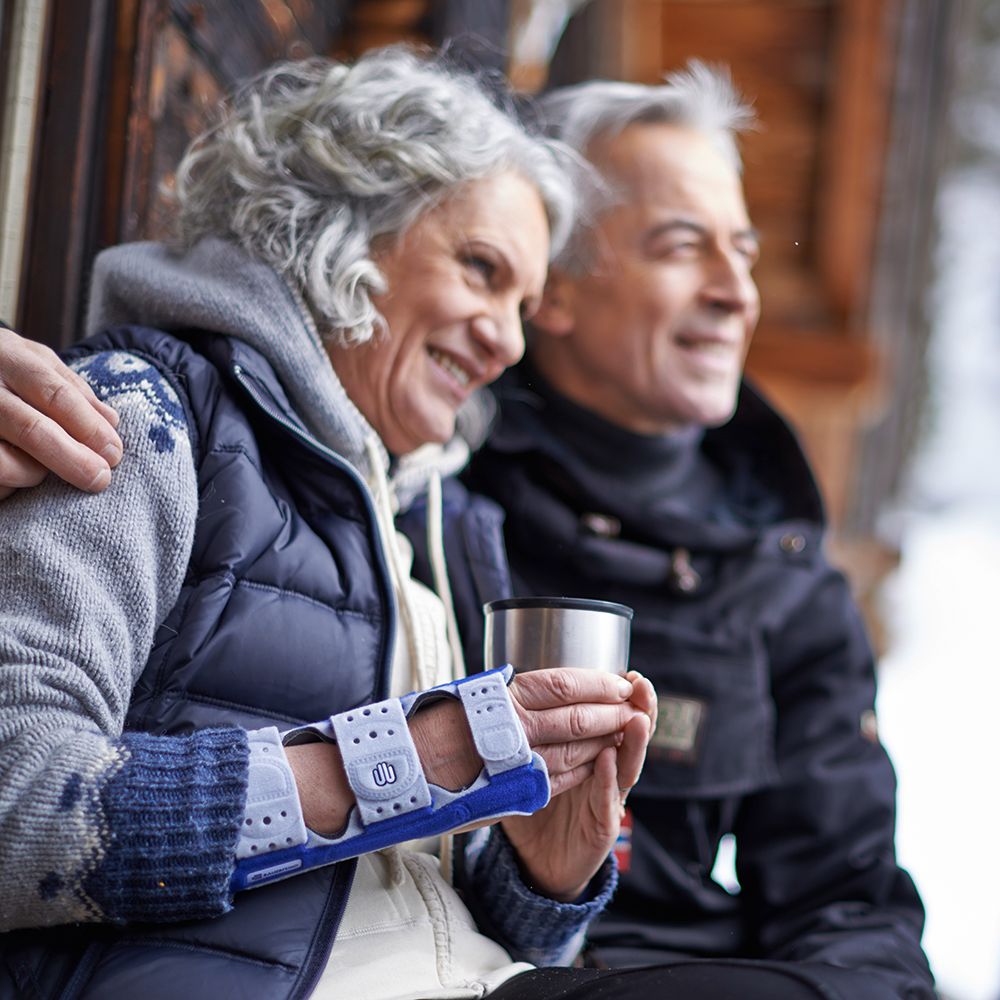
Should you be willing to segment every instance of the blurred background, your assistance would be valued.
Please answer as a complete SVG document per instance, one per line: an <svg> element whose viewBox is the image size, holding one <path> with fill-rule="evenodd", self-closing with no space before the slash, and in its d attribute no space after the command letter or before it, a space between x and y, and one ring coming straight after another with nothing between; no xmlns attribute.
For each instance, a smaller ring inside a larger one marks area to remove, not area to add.
<svg viewBox="0 0 1000 1000"><path fill-rule="evenodd" d="M850 577L880 652L880 730L900 772L899 853L923 892L929 915L925 941L943 995L951 1000L1000 1000L1000 873L993 854L1000 818L993 767L1000 759L1000 679L995 602L1000 594L1000 38L1000 1L984 0L0 0L0 316L31 337L58 347L76 339L91 261L103 245L163 235L172 168L221 95L274 60L320 54L351 57L370 47L403 40L451 45L457 58L504 72L523 93L596 76L651 82L693 57L730 65L736 84L756 105L762 124L744 143L746 195L764 244L758 275L765 309L748 369L796 425L817 471L831 516L831 555Z"/></svg>

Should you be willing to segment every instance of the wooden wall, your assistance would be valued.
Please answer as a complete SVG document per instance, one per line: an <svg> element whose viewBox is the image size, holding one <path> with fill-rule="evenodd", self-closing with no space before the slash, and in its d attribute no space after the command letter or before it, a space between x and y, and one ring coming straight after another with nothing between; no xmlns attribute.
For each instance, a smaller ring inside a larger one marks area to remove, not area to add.
<svg viewBox="0 0 1000 1000"><path fill-rule="evenodd" d="M914 311L930 238L929 189L947 74L944 69L953 9L948 0L594 0L573 19L550 69L553 84L600 75L651 82L692 57L729 64L738 87L756 103L762 126L744 141L745 181L751 212L764 237L758 274L765 309L749 360L749 372L793 419L813 460L836 528L850 527L866 539L904 457L904 435L873 437L870 431L888 411L897 428L906 424L898 399L909 386L892 384L892 376L918 368L919 320ZM164 196L181 152L221 93L278 58L323 53L353 57L369 47L402 40L434 43L472 31L488 39L470 58L502 65L511 3L504 0L51 0L45 93L19 315L13 318L28 335L57 346L75 339L91 260L99 248L119 241L160 236L167 225ZM850 519L863 491L865 516Z"/></svg>
<svg viewBox="0 0 1000 1000"><path fill-rule="evenodd" d="M334 0L74 0L52 0L50 38L29 235L17 323L25 334L58 347L76 338L91 260L99 248L122 241L161 237L167 226L164 190L170 190L173 169L191 137L203 128L219 96L277 59L328 53L341 38L347 3Z"/></svg>
<svg viewBox="0 0 1000 1000"><path fill-rule="evenodd" d="M50 0L49 38L30 223L16 324L26 335L58 347L77 338L91 260L101 247L124 241L161 237L169 226L168 192L173 182L173 170L190 139L206 125L220 96L276 60L302 58L313 54L352 57L372 47L401 41L436 44L455 36L466 58L502 68L509 0ZM480 46L469 42L472 35L485 40Z"/></svg>

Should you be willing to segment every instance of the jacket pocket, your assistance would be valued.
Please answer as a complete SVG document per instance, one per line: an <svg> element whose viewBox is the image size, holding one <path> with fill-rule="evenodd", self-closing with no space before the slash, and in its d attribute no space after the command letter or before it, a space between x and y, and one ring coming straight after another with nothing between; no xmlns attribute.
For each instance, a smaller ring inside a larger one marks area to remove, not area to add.
<svg viewBox="0 0 1000 1000"><path fill-rule="evenodd" d="M664 620L637 620L632 633L631 664L653 680L659 700L659 716L637 793L663 798L710 798L747 794L772 784L777 776L774 741L775 709L771 696L766 655L761 642L752 635L736 637L705 633Z"/></svg>

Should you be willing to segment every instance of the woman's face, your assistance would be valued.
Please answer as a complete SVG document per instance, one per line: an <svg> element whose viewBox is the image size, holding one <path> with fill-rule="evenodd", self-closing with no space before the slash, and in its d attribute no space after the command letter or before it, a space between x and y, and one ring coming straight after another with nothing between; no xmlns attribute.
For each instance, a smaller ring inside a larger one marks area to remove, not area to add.
<svg viewBox="0 0 1000 1000"><path fill-rule="evenodd" d="M387 291L373 300L388 325L388 333L359 346L328 345L330 360L351 399L379 434L390 453L400 456L426 443L447 441L453 435L456 411L476 389L494 380L523 354L522 318L536 309L544 287L549 247L548 221L538 191L518 173L511 172L469 183L418 219L401 238L373 255L387 281Z"/></svg>

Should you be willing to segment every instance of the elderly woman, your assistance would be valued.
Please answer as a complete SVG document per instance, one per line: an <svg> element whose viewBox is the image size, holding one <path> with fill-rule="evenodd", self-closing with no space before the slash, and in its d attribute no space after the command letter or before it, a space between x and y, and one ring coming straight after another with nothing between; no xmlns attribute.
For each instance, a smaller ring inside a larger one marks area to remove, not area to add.
<svg viewBox="0 0 1000 1000"><path fill-rule="evenodd" d="M431 537L440 536L440 479L466 457L451 440L461 404L522 353L521 317L541 296L549 251L559 250L572 220L571 186L560 147L527 135L472 82L403 50L382 50L350 67L321 61L277 67L245 92L216 128L195 142L178 171L178 245L118 246L97 258L86 342L72 353L72 371L96 392L92 443L121 465L107 490L87 496L51 479L0 504L0 857L0 995L99 997L481 997L497 986L513 997L520 971L565 959L611 891L620 796L638 777L655 699L647 681L586 671L493 672L466 678L441 558L435 594L410 578L410 551L393 526L394 511L430 486ZM453 865L400 844L470 826Z"/></svg>

